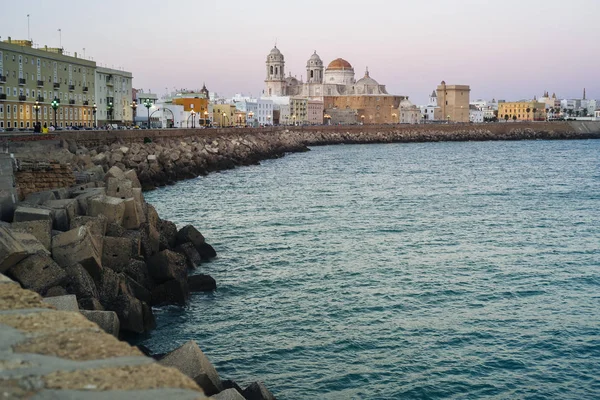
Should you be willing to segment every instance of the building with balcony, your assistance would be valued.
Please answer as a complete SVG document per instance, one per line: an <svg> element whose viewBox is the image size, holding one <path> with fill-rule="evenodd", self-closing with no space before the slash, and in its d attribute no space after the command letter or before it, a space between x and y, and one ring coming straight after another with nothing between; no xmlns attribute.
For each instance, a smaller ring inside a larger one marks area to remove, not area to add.
<svg viewBox="0 0 600 400"><path fill-rule="evenodd" d="M33 129L36 119L43 125L52 125L56 121L57 127L78 126L93 127L93 104L95 100L95 84L94 77L96 69L96 62L79 58L77 52L69 56L62 48L34 47L30 40L14 40L10 38L0 43L0 127L8 130ZM56 110L56 116L51 104L54 98L59 105Z"/></svg>
<svg viewBox="0 0 600 400"><path fill-rule="evenodd" d="M95 94L97 110L96 117L98 126L109 124L112 125L123 125L130 126L133 122L133 110L131 106L132 100L132 73L121 70L103 67L97 67L95 74Z"/></svg>

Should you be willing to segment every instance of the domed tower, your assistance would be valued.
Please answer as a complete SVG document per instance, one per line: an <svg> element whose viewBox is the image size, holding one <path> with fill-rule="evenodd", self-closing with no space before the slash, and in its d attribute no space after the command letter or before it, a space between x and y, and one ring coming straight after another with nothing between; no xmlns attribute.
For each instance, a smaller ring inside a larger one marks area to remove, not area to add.
<svg viewBox="0 0 600 400"><path fill-rule="evenodd" d="M281 96L285 95L285 80L284 63L285 65L284 57L276 46L270 51L266 61L266 68L267 76L265 81L266 85L266 89L265 96Z"/></svg>
<svg viewBox="0 0 600 400"><path fill-rule="evenodd" d="M307 62L306 69L307 67L307 83L317 83L321 84L323 81L323 74L324 66L322 61L316 51L314 53Z"/></svg>
<svg viewBox="0 0 600 400"><path fill-rule="evenodd" d="M351 85L355 83L354 76L354 70L350 63L345 60L341 58L337 58L330 63L326 69L324 75L324 84Z"/></svg>

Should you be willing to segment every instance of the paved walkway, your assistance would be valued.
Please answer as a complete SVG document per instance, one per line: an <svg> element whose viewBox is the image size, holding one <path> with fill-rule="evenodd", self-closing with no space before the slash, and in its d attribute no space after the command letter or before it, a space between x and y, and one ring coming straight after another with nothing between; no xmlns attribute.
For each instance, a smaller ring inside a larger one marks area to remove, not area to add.
<svg viewBox="0 0 600 400"><path fill-rule="evenodd" d="M19 285L0 273L0 399L90 399L94 400L181 399L207 399L194 381L175 369L162 366L145 356L136 348L106 333L78 312L57 311L51 305L44 303L38 294L21 288Z"/></svg>

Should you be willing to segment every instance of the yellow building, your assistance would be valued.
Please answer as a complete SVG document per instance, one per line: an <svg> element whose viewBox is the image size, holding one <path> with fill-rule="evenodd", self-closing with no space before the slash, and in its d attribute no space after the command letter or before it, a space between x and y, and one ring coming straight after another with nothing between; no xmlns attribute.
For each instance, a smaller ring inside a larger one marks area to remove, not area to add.
<svg viewBox="0 0 600 400"><path fill-rule="evenodd" d="M235 117L236 113L236 109L235 105L229 104L213 104L213 126L218 127L226 127L235 125L236 122Z"/></svg>
<svg viewBox="0 0 600 400"><path fill-rule="evenodd" d="M94 123L95 83L96 62L78 58L77 53L72 56L65 55L62 48L33 48L31 41L19 41L8 39L0 44L0 128L9 129L33 129L36 120L48 126L55 123L58 127L75 126L91 127ZM52 101L56 98L56 113L52 106Z"/></svg>
<svg viewBox="0 0 600 400"><path fill-rule="evenodd" d="M172 100L172 104L177 105L181 105L184 107L184 111L189 113L193 110L197 116L198 125L202 126L210 124L209 113L210 115L209 106L209 101L207 98L195 97L174 97Z"/></svg>
<svg viewBox="0 0 600 400"><path fill-rule="evenodd" d="M470 120L469 106L470 100L470 87L467 85L447 85L443 80L437 88L437 101L438 109L435 110L434 119L452 122L461 122L468 123Z"/></svg>
<svg viewBox="0 0 600 400"><path fill-rule="evenodd" d="M534 101L521 101L517 102L498 103L498 118L501 120L537 121L544 121L546 117L545 103Z"/></svg>

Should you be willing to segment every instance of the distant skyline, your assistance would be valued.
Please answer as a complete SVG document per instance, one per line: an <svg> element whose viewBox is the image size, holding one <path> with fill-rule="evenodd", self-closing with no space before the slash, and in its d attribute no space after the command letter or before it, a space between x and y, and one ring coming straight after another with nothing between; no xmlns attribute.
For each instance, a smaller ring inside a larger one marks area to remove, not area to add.
<svg viewBox="0 0 600 400"><path fill-rule="evenodd" d="M133 73L133 87L154 91L160 96L175 88L200 89L205 82L209 90L228 97L238 93L260 96L264 87L266 57L275 43L285 56L286 75L290 72L299 78L306 75L306 61L315 49L326 65L335 58L344 58L353 65L358 80L368 66L371 77L386 86L389 93L408 96L416 104L425 104L428 96L443 79L450 84L467 84L471 86L471 98L518 100L539 96L546 90L562 98L580 98L585 87L588 98L600 99L600 55L598 51L600 0L547 1L539 3L510 0L488 4L479 0L430 0L425 2L345 1L306 0L300 3L288 2L230 0L226 3L182 0L175 2L149 0L142 2L120 2L113 0L94 2L32 0L28 2L4 2L0 38L27 39L27 15L30 14L30 36L38 46L59 47L59 28L65 51L92 58L100 65L124 69Z"/></svg>

